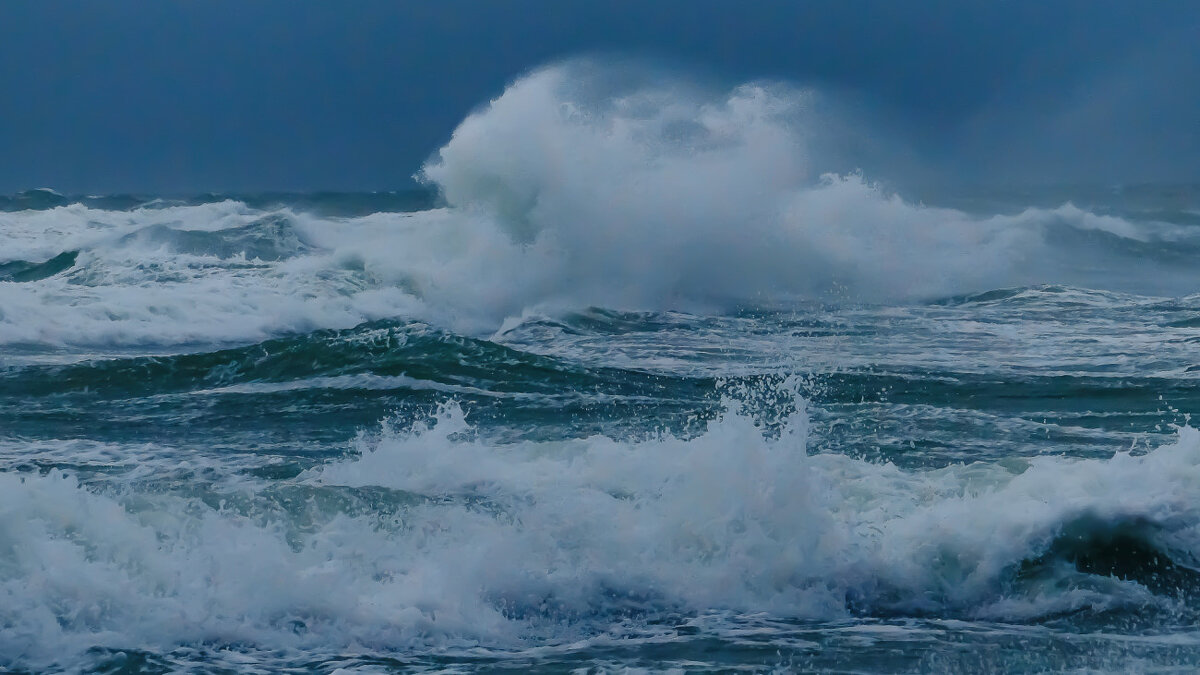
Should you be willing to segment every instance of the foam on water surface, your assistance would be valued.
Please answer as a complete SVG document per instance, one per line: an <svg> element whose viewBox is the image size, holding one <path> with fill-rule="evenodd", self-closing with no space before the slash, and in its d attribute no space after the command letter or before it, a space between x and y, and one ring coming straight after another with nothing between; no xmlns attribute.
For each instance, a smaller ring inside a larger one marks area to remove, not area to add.
<svg viewBox="0 0 1200 675"><path fill-rule="evenodd" d="M82 485L68 473L0 472L0 565L5 571L0 647L9 667L75 667L94 646L167 652L180 645L234 643L253 650L334 653L357 649L420 653L567 644L637 617L665 616L676 622L714 610L806 621L905 616L1024 622L1062 615L1098 616L1127 607L1150 607L1186 622L1199 573L1200 431L1182 427L1174 440L1146 453L1091 461L1055 457L909 471L809 449L805 414L796 412L776 436L733 408L696 437L623 442L604 437L498 446L478 439L459 408L451 405L430 424L363 435L351 457L308 470L291 486L232 478L191 496L188 487L161 493ZM1150 570L1103 547L1119 536L1138 542L1161 561ZM1152 580L1169 572L1181 587L1159 589ZM1064 554L1063 544L1081 540L1097 549ZM1086 561L1107 556L1117 559L1103 570Z"/></svg>

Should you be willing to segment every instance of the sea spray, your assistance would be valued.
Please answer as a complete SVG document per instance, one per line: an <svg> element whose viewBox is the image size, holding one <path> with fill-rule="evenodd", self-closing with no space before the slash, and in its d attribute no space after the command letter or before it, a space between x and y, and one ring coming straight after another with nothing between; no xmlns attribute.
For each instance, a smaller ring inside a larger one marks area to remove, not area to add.
<svg viewBox="0 0 1200 675"><path fill-rule="evenodd" d="M575 310L593 306L631 310L725 311L742 306L785 306L800 301L912 302L1012 286L1056 284L1169 295L1192 292L1200 282L1188 258L1200 249L1195 228L1148 219L1133 221L1071 205L983 216L910 202L857 173L831 174L814 135L827 127L808 103L815 93L767 83L748 84L720 94L677 85L609 91L568 64L533 71L465 121L419 175L445 198L446 208L336 218L288 208L265 209L230 200L189 205L149 203L121 212L75 204L0 214L0 264L42 265L74 253L71 263L25 283L0 278L4 295L0 343L139 345L218 341L240 342L400 316L426 320L462 332L485 335L525 312Z"/></svg>
<svg viewBox="0 0 1200 675"><path fill-rule="evenodd" d="M255 650L448 650L477 645L508 649L573 640L636 615L686 617L716 609L824 622L863 614L1027 621L1063 613L1152 606L1174 615L1191 612L1175 598L1199 589L1180 588L1155 596L1134 569L1082 570L1070 556L1046 562L1080 526L1102 543L1107 531L1131 531L1167 566L1192 565L1200 555L1195 497L1200 488L1200 431L1182 427L1174 440L1143 455L1087 460L1047 457L1016 463L958 465L930 471L910 471L821 452L809 444L803 401L778 434L768 433L734 402L698 436L621 441L605 437L495 445L477 437L462 408L450 403L428 423L361 436L353 455L307 471L292 488L243 479L216 487L213 496L157 495L81 485L68 473L3 473L4 557L3 653L8 667L72 667L93 646L170 650L173 645L231 641ZM1027 572L1030 563L1044 566L1041 578Z"/></svg>

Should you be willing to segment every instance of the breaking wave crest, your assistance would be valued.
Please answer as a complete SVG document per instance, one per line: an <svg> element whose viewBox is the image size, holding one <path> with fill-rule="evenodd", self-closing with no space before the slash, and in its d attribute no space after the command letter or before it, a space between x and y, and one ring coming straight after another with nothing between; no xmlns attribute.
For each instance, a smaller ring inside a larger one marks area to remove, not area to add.
<svg viewBox="0 0 1200 675"><path fill-rule="evenodd" d="M1189 228L1095 214L1068 204L1049 209L1030 208L1012 215L972 216L958 210L913 204L856 174L829 174L837 128L821 115L818 93L771 83L749 83L724 94L696 91L674 82L612 87L585 66L569 64L540 70L518 81L488 106L466 119L420 176L440 189L457 218L475 218L524 245L517 257L527 262L497 276L523 289L514 304L538 302L660 309L665 305L752 303L793 299L907 300L1011 286L1051 283L1147 290L1195 289L1196 274L1173 280L1138 258L1167 262L1195 258L1200 240Z"/></svg>
<svg viewBox="0 0 1200 675"><path fill-rule="evenodd" d="M235 200L148 204L112 211L63 198L47 208L0 212L1 343L130 344L243 341L398 317L419 318L459 332L487 335L509 318L544 309L719 310L748 305L780 305L798 299L842 302L911 301L1049 283L1164 295L1195 293L1200 237L1193 226L1091 212L1069 204L986 216L914 203L885 190L858 173L829 173L836 126L823 119L816 92L757 82L719 94L660 78L622 84L601 69L573 63L540 69L513 83L502 95L465 119L419 176L442 196L445 206L410 212L329 212Z"/></svg>
<svg viewBox="0 0 1200 675"><path fill-rule="evenodd" d="M449 404L430 422L362 435L349 457L307 470L289 485L275 485L244 478L204 494L143 492L85 484L64 471L0 473L0 626L0 651L8 667L73 667L95 648L171 650L221 643L286 655L300 649L310 658L362 648L413 654L568 644L640 616L643 627L672 626L704 612L763 613L805 621L858 616L931 616L1008 621L1098 621L1127 607L1185 619L1199 590L1200 432L1184 426L1173 440L1140 456L1120 453L1108 459L1039 458L911 471L811 449L803 403L771 431L729 399L726 411L697 436L625 441L603 438L499 444L481 439L458 404Z"/></svg>

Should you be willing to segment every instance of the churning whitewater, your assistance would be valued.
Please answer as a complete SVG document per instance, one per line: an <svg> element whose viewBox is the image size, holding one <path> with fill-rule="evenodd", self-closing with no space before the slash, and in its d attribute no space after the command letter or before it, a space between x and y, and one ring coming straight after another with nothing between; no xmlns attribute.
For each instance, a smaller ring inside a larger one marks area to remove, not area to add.
<svg viewBox="0 0 1200 675"><path fill-rule="evenodd" d="M984 216L908 203L856 174L827 174L809 148L829 144L810 139L823 125L806 117L816 94L766 84L744 85L723 96L706 98L683 87L619 90L597 100L568 65L539 71L514 84L488 107L466 119L420 176L444 196L446 207L409 213L376 213L356 218L323 218L286 208L256 209L233 199L186 206L157 201L126 210L99 210L80 203L1 215L5 259L39 281L6 288L0 336L3 343L146 345L250 340L399 316L422 319L479 336L530 310L599 307L620 309L721 311L747 304L774 306L797 300L913 301L1022 285L1051 284L1173 295L1193 293L1200 275L1190 262L1200 243L1196 229L1166 219L1131 221L1118 215L1093 213L1070 204ZM74 261L69 274L52 274L68 260Z"/></svg>
<svg viewBox="0 0 1200 675"><path fill-rule="evenodd" d="M719 93L663 77L619 78L593 64L571 63L534 71L467 118L418 174L426 192L361 195L64 196L45 189L4 198L0 223L0 668L22 671L320 670L612 669L647 666L718 670L1128 670L1184 667L1200 659L1200 439L1190 417L1200 406L1200 189L1190 186L1081 187L1022 202L1009 192L923 204L845 169L839 142L852 132L828 119L821 93L762 81Z"/></svg>

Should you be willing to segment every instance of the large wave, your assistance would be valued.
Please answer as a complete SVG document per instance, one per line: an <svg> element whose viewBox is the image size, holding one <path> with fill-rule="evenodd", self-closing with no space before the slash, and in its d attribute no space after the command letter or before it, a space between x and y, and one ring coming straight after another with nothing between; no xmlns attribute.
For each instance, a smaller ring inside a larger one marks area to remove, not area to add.
<svg viewBox="0 0 1200 675"><path fill-rule="evenodd" d="M718 95L657 83L597 95L593 71L575 64L540 70L516 82L504 94L464 121L421 175L438 186L453 209L483 220L526 246L522 253L534 270L509 269L508 278L528 279L519 303L543 300L650 308L671 304L771 301L791 297L885 300L925 298L949 293L1037 283L1119 284L1163 288L1147 269L1123 270L1130 260L1190 237L1185 229L1096 215L1070 206L979 218L955 210L914 205L872 184L860 174L828 174L832 141L820 135L846 132L820 117L813 92L770 83L747 84Z"/></svg>
<svg viewBox="0 0 1200 675"><path fill-rule="evenodd" d="M430 320L460 332L490 333L508 318L536 308L725 309L733 306L782 304L798 298L852 302L905 301L1019 285L1051 283L1174 295L1197 290L1195 228L1092 213L1069 204L986 217L911 203L854 173L828 174L838 126L821 117L814 92L771 83L746 84L720 94L667 79L641 78L622 84L603 68L576 63L543 68L513 83L502 95L465 119L419 176L443 194L445 208L338 219L286 208L266 211L235 201L108 211L77 204L0 214L0 293L0 340L7 343L133 343L259 340L285 332L348 327L364 321L403 316Z"/></svg>
<svg viewBox="0 0 1200 675"><path fill-rule="evenodd" d="M839 455L810 453L804 404L771 434L733 402L696 437L620 441L604 437L498 445L480 439L453 403L432 422L360 436L354 455L307 471L287 486L244 477L181 494L87 487L67 473L0 473L1 666L72 668L87 650L104 646L160 651L234 642L245 649L329 655L356 649L426 652L564 644L598 636L632 616L674 624L713 610L810 620L913 616L1025 622L1068 616L1101 620L1109 612L1134 609L1186 620L1200 587L1196 492L1200 487L1200 435L1191 428L1142 457L1121 453L1106 460L1047 457L909 471Z"/></svg>

